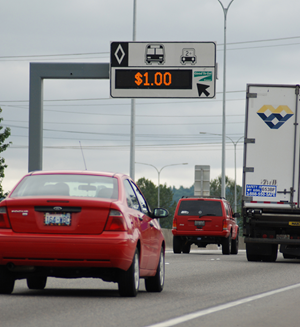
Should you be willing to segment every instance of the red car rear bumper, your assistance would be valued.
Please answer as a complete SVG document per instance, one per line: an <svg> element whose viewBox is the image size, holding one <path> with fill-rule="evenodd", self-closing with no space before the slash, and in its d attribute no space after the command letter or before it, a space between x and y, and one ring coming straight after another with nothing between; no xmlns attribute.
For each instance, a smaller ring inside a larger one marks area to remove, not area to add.
<svg viewBox="0 0 300 327"><path fill-rule="evenodd" d="M69 235L29 234L15 233L10 230L0 230L0 265L4 265L11 263L15 265L58 267L97 267L118 268L126 270L130 267L136 246L136 241L128 234L124 232L104 232L100 235Z"/></svg>

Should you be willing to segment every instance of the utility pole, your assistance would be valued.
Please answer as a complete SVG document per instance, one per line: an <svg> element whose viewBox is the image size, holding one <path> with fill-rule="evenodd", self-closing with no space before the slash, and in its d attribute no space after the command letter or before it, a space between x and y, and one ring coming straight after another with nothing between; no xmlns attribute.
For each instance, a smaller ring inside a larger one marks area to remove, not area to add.
<svg viewBox="0 0 300 327"><path fill-rule="evenodd" d="M135 179L135 99L131 99L131 120L130 139L130 176L134 181ZM134 0L133 3L133 41L136 41L136 0Z"/></svg>
<svg viewBox="0 0 300 327"><path fill-rule="evenodd" d="M223 105L222 126L222 175L221 192L221 196L225 198L226 196L226 189L225 170L225 162L226 158L225 158L226 136L226 23L227 13L230 6L233 1L234 0L231 0L227 8L224 7L220 0L218 0L223 10L224 18L224 38L223 69Z"/></svg>

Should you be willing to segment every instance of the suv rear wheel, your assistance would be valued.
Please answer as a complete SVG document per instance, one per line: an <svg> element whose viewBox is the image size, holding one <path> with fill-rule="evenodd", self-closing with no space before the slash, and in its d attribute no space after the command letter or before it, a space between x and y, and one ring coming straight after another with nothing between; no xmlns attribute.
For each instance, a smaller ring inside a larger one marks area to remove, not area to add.
<svg viewBox="0 0 300 327"><path fill-rule="evenodd" d="M182 247L182 252L186 254L189 254L190 252L191 244L187 242L188 243L184 243Z"/></svg>
<svg viewBox="0 0 300 327"><path fill-rule="evenodd" d="M229 255L231 252L231 234L228 234L230 235L226 238L224 240L222 244L222 251L223 255Z"/></svg>
<svg viewBox="0 0 300 327"><path fill-rule="evenodd" d="M238 234L237 234L235 239L231 241L231 254L236 254L234 255L238 254L239 242L239 238Z"/></svg>

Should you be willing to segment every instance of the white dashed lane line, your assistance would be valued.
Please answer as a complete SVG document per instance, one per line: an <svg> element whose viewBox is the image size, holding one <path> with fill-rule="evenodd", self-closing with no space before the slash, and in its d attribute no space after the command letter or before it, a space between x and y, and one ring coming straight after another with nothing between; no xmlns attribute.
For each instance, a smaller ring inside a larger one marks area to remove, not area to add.
<svg viewBox="0 0 300 327"><path fill-rule="evenodd" d="M300 287L300 283L281 288L276 290L270 291L238 300L230 302L210 308L202 310L189 314L165 321L151 325L146 327L169 327L177 325L200 317L227 309L243 304L253 301L261 299L272 295L287 291L298 288Z"/></svg>

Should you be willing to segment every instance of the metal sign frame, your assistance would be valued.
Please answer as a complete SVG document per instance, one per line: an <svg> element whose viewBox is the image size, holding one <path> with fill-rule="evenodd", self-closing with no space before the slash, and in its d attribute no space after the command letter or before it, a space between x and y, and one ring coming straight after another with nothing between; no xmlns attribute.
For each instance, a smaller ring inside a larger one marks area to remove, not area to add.
<svg viewBox="0 0 300 327"><path fill-rule="evenodd" d="M42 159L43 147L43 79L109 79L109 63L30 63L30 85L29 108L29 136L28 171L42 170L43 163Z"/></svg>

